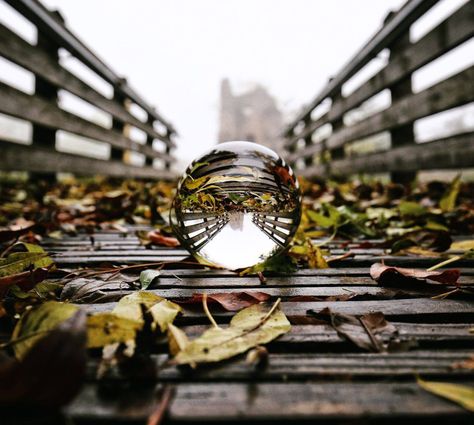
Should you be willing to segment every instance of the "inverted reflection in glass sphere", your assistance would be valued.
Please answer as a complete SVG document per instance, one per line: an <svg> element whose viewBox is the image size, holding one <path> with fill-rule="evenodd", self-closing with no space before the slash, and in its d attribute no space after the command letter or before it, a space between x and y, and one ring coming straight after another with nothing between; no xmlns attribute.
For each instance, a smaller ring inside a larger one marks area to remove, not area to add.
<svg viewBox="0 0 474 425"><path fill-rule="evenodd" d="M194 255L202 258L212 264L233 270L254 265L261 262L285 249L296 231L301 217L300 194L298 183L291 169L275 152L258 144L247 142L227 142L218 145L200 158L192 162L179 182L177 192L170 215L170 220L174 231L184 247Z"/></svg>

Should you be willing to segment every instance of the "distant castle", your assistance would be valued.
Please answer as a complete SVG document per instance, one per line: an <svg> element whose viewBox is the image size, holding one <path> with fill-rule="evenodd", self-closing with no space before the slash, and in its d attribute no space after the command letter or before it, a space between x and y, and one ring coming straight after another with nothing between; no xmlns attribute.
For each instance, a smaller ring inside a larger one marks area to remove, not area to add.
<svg viewBox="0 0 474 425"><path fill-rule="evenodd" d="M230 84L229 79L224 79L221 84L220 123L218 142L220 143L233 140L243 140L252 141L268 147L278 152L281 152L283 140L280 135L283 128L283 118L282 114L278 108L275 100L267 91L264 87L258 85L253 89L238 95L233 95Z"/></svg>

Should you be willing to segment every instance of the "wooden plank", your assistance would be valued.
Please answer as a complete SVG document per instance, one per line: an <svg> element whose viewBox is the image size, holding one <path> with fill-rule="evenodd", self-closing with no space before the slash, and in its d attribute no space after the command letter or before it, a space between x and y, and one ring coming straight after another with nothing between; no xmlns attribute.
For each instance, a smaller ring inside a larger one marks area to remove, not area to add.
<svg viewBox="0 0 474 425"><path fill-rule="evenodd" d="M372 173L391 171L414 171L423 170L456 169L474 167L474 132L469 132L440 139L430 142L400 147L386 151L351 157L331 162L331 172L335 175L346 175L359 172ZM314 175L320 175L325 171L323 167L316 165L303 170L300 174L307 177Z"/></svg>
<svg viewBox="0 0 474 425"><path fill-rule="evenodd" d="M168 365L169 358L167 354L152 355L151 359L155 366L154 370L148 378L158 379L163 383L178 382L182 384L186 382L229 382L242 381L298 381L312 379L325 379L350 377L353 382L363 379L370 379L375 382L383 378L407 377L411 378L417 374L436 379L463 379L474 378L473 370L458 368L454 369L452 365L470 358L472 351L466 350L439 350L433 351L417 350L399 353L276 353L269 347L270 353L266 367L256 371L255 365L246 363L244 356L239 356L227 362L221 362L208 368L186 369ZM93 360L88 362L88 371L89 379L94 379L98 365L98 361ZM127 379L116 370L107 376L107 380L122 380Z"/></svg>
<svg viewBox="0 0 474 425"><path fill-rule="evenodd" d="M465 321L474 315L474 302L446 299L442 300L422 299L401 299L369 301L348 301L340 302L336 301L298 302L281 302L282 309L290 320L296 320L307 316L309 311L318 313L327 307L337 313L356 315L361 315L372 312L379 311L389 318L398 318L424 320L444 323L447 319L456 320L462 317ZM196 320L208 322L207 316L201 311L188 309L178 322L189 324L193 323L197 325ZM112 310L116 303L104 303L100 304L80 304L81 308L90 313ZM213 312L215 319L222 322L229 319L233 314L228 312L217 311Z"/></svg>
<svg viewBox="0 0 474 425"><path fill-rule="evenodd" d="M415 382L400 382L354 383L347 382L262 383L189 383L174 385L175 391L167 416L167 423L207 421L215 421L219 423L238 420L253 423L258 420L272 420L272 423L300 423L304 420L332 421L336 420L375 420L379 423L393 423L394 418L403 418L405 423L410 422L410 418L416 419L416 423L423 419L438 420L444 417L457 423L469 423L472 418L471 414L456 404L435 396L421 389ZM156 394L158 388L153 385L142 383L133 388L126 386L116 386L108 391L114 396L105 397L105 389L100 397L95 384L87 384L78 397L65 411L66 415L71 415L74 420L93 420L95 424L100 420L145 420L156 407L158 402Z"/></svg>
<svg viewBox="0 0 474 425"><path fill-rule="evenodd" d="M142 130L153 138L158 139L170 146L174 146L173 142L168 139L154 130L152 126L139 120L127 111L119 104L107 98L85 83L83 81L51 59L43 50L31 45L0 23L0 54L4 57L30 71L59 88L66 90L108 113L125 123L128 123Z"/></svg>
<svg viewBox="0 0 474 425"><path fill-rule="evenodd" d="M0 82L0 96L3 100L0 103L0 112L38 124L53 128L59 129L92 139L107 143L114 147L133 150L154 158L167 158L166 154L156 151L147 145L142 145L127 138L119 132L105 128L61 109L55 105L41 98L30 95ZM171 156L168 160L172 161Z"/></svg>
<svg viewBox="0 0 474 425"><path fill-rule="evenodd" d="M344 128L330 136L326 141L327 147L333 149L341 146L350 141L377 133L386 130L388 130L427 116L474 101L474 66L471 66L451 77L423 91L412 95L393 103L390 108L375 114L358 123Z"/></svg>
<svg viewBox="0 0 474 425"><path fill-rule="evenodd" d="M421 346L427 346L431 348L452 347L461 347L468 349L474 345L474 338L469 330L473 327L473 323L439 323L433 324L402 322L390 321L398 330L400 341L414 341ZM271 352L330 352L335 349L334 344L345 343L344 352L356 349L353 345L340 336L332 326L323 324L317 325L308 324L304 325L293 324L290 332L281 336L269 346ZM190 325L181 327L190 338L195 338L203 333L211 325ZM382 339L387 342L387 335L381 334ZM164 345L167 342L163 340Z"/></svg>
<svg viewBox="0 0 474 425"><path fill-rule="evenodd" d="M137 167L114 161L107 161L79 156L9 143L0 142L0 147L1 151L0 160L0 170L13 171L26 170L40 173L57 172L69 172L76 173L80 175L106 175L120 177L134 177L139 178L173 180L174 176L167 171L155 169L150 167Z"/></svg>
<svg viewBox="0 0 474 425"><path fill-rule="evenodd" d="M91 253L87 256L57 257L58 264L69 265L91 263L98 263L109 262L115 264L134 264L163 261L171 261L176 262L192 256L190 254L182 256L176 255L158 254L155 256L138 256L132 257L117 255L100 255L100 251ZM337 261L337 267L370 267L373 263L384 261L393 266L420 268L425 268L430 267L440 262L440 259L436 257L408 257L384 255L359 255L352 258ZM461 259L456 262L456 267L470 267L472 264L472 260L466 259Z"/></svg>

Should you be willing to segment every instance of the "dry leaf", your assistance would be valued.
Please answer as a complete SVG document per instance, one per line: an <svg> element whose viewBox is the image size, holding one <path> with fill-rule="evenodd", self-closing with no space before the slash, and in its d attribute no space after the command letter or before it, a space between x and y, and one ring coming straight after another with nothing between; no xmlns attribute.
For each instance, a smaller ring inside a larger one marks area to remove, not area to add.
<svg viewBox="0 0 474 425"><path fill-rule="evenodd" d="M207 302L210 304L217 304L227 311L237 311L255 304L268 300L271 296L263 292L253 291L244 291L242 292L214 293L207 294ZM184 300L176 301L176 303L184 305L201 305L202 303L203 294L193 294L192 297Z"/></svg>
<svg viewBox="0 0 474 425"><path fill-rule="evenodd" d="M77 311L79 307L70 304L53 301L47 301L37 307L27 311L23 314L20 320L16 325L13 332L11 340L14 349L15 355L18 359L23 359L28 352L40 339L45 337L49 332L60 324L74 315Z"/></svg>
<svg viewBox="0 0 474 425"><path fill-rule="evenodd" d="M161 246L172 247L176 247L180 245L179 242L176 238L170 236L166 236L162 234L159 230L156 230L148 232L147 237L151 242L153 244Z"/></svg>
<svg viewBox="0 0 474 425"><path fill-rule="evenodd" d="M191 364L217 362L237 355L259 345L267 343L290 330L291 326L285 315L278 307L279 300L272 306L265 304L257 304L242 310L233 317L228 328L214 327L206 331L199 337L185 344L183 349L176 354L173 360L174 364Z"/></svg>
<svg viewBox="0 0 474 425"><path fill-rule="evenodd" d="M418 378L417 381L420 386L425 390L439 396L454 402L460 405L466 409L474 412L474 387L443 382L427 381Z"/></svg>
<svg viewBox="0 0 474 425"><path fill-rule="evenodd" d="M396 285L402 283L410 283L418 281L429 283L435 283L449 285L456 285L461 273L456 269L452 269L440 271L428 271L424 270L387 266L381 263L374 263L370 269L370 276L381 285Z"/></svg>
<svg viewBox="0 0 474 425"><path fill-rule="evenodd" d="M328 307L315 315L328 315L334 328L340 336L349 340L359 347L366 350L374 352L387 352L389 345L380 337L383 335L390 340L395 339L398 334L397 328L392 324L386 321L383 313L379 312L368 313L362 316L356 316L332 312Z"/></svg>

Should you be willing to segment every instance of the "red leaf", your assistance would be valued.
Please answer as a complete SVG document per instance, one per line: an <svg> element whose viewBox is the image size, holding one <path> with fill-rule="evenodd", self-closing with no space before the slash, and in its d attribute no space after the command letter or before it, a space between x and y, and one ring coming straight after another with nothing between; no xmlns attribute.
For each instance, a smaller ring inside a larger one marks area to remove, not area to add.
<svg viewBox="0 0 474 425"><path fill-rule="evenodd" d="M148 238L153 244L163 246L171 247L175 247L179 246L179 242L176 238L167 236L164 236L159 230L156 230L148 232L147 236Z"/></svg>
<svg viewBox="0 0 474 425"><path fill-rule="evenodd" d="M382 285L392 285L400 283L409 283L415 280L422 281L427 281L427 283L438 283L448 285L456 285L460 275L460 271L457 269L452 269L440 271L430 271L415 269L387 266L381 263L374 263L370 269L370 274L373 279Z"/></svg>
<svg viewBox="0 0 474 425"><path fill-rule="evenodd" d="M208 304L215 303L213 304L218 304L227 311L238 311L242 309L269 299L270 295L266 293L255 291L241 292L219 293L208 294L207 300ZM201 294L194 294L190 299L174 301L180 304L189 304L194 305L201 304L203 295Z"/></svg>

